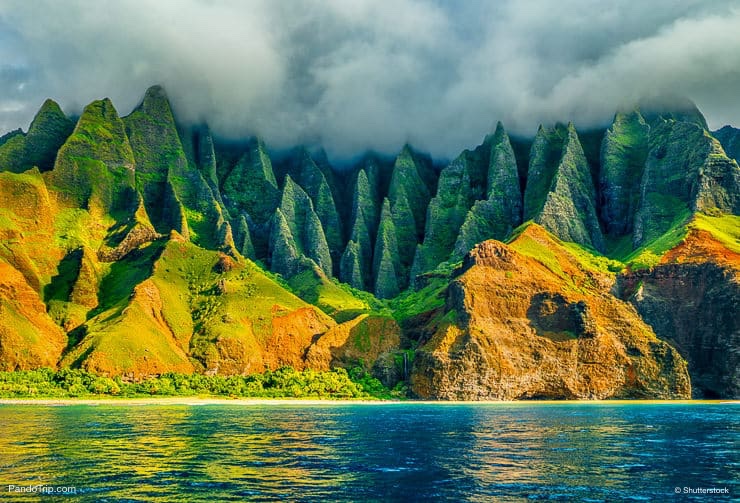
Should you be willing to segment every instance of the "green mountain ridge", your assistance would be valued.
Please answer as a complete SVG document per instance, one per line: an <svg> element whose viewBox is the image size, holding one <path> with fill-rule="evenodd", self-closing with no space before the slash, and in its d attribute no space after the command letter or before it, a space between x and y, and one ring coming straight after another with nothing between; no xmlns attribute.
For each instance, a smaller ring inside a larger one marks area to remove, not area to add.
<svg viewBox="0 0 740 503"><path fill-rule="evenodd" d="M178 125L164 89L154 85L131 114L121 118L108 98L90 103L74 125L54 102L47 99L27 132L10 133L0 143L0 265L10 272L0 296L0 369L24 369L55 365L79 367L101 374L137 378L169 372L247 374L288 365L297 369L360 365L390 386L408 380L413 394L442 398L471 398L459 385L485 369L465 370L468 361L431 356L474 328L464 318L476 319L475 330L498 331L498 325L461 300L469 298L503 307L502 318L536 328L518 331L528 337L543 337L542 316L520 304L504 304L489 291L476 292L478 273L463 273L472 253L518 254L502 262L481 257L481 268L512 267L511 274L529 269L536 281L517 284L532 306L557 306L559 301L541 299L578 298L596 312L612 310L631 320L621 340L656 336L678 345L692 377L716 362L696 357L690 329L679 343L652 311L632 320L627 305L644 306L632 287L620 290L632 278L672 266L670 274L692 274L700 261L721 268L730 286L738 277L737 225L740 212L740 170L737 163L739 131L728 126L712 134L697 109L619 111L607 131L579 133L574 124L541 127L523 159L523 142L510 139L502 123L476 147L439 169L432 159L406 144L392 163L369 153L348 169L333 169L323 151L313 153L302 147L274 160L262 139L226 144L213 137L207 125ZM621 388L591 393L567 384L574 398L682 394L681 376L666 377L666 369L647 372L645 379L664 379L659 386L624 380ZM739 396L740 384L734 353L716 352L730 375L701 380L695 395ZM535 391L480 392L475 398L559 396L563 388ZM669 365L644 350L636 361L616 356L615 373L630 365ZM561 256L584 264L586 286L572 282ZM398 358L410 351L423 354L408 376L399 371ZM735 326L727 322L714 337L720 346L736 339ZM513 248L481 247L486 242L508 242ZM477 344L502 344L496 338L475 338ZM547 351L562 351L566 340L556 341ZM598 314L592 315L600 327L612 326ZM493 346L474 353L489 359Z"/></svg>

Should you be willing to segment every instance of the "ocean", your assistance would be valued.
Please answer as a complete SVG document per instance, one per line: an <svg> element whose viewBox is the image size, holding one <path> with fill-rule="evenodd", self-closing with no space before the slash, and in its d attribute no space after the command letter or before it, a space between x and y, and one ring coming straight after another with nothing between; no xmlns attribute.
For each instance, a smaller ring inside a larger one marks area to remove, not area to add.
<svg viewBox="0 0 740 503"><path fill-rule="evenodd" d="M296 404L227 405L134 405L103 403L99 405L0 405L0 501L212 501L677 501L720 501L740 498L740 405L715 403L640 403L598 402L457 404L453 403Z"/></svg>

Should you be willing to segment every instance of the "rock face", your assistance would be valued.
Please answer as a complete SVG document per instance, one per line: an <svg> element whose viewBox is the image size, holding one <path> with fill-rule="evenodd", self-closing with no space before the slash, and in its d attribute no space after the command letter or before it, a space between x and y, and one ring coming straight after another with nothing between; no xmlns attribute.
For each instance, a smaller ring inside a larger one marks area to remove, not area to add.
<svg viewBox="0 0 740 503"><path fill-rule="evenodd" d="M417 249L411 274L413 281L419 274L432 270L442 262L459 260L476 244L488 239L505 239L522 221L522 197L518 178L516 161L510 140L500 121L494 134L489 136L473 151L467 150L440 172L437 194L428 205L426 226L423 244Z"/></svg>
<svg viewBox="0 0 740 503"><path fill-rule="evenodd" d="M459 260L472 249L474 245L489 239L503 240L509 237L513 229L522 223L522 194L519 183L516 160L510 140L502 124L498 124L491 143L491 150L487 174L486 199L475 203L467 214L459 232L452 255L453 260Z"/></svg>
<svg viewBox="0 0 740 503"><path fill-rule="evenodd" d="M397 231L392 217L389 200L385 198L382 209L381 217L373 258L374 293L379 298L392 298L400 292L399 272L401 267L397 241Z"/></svg>
<svg viewBox="0 0 740 503"><path fill-rule="evenodd" d="M308 367L318 370L328 370L336 366L348 367L363 363L370 366L384 354L390 352L399 347L400 343L401 331L397 323L391 318L385 318L365 315L361 315L354 319L331 328L317 339L308 349L306 355L306 363Z"/></svg>
<svg viewBox="0 0 740 503"><path fill-rule="evenodd" d="M634 215L639 204L640 184L648 152L648 139L650 128L638 110L626 113L620 112L616 114L612 125L607 131L602 142L600 180L603 203L601 213L607 233L611 235L625 235L632 231Z"/></svg>
<svg viewBox="0 0 740 503"><path fill-rule="evenodd" d="M694 398L740 398L740 325L737 314L740 310L740 255L718 245L707 232L692 230L680 246L670 252L660 264L648 270L628 273L620 277L620 294L634 305L644 320L652 326L658 336L672 344L687 359L692 380Z"/></svg>
<svg viewBox="0 0 740 503"><path fill-rule="evenodd" d="M165 233L174 228L180 232L184 230L181 220L187 222L187 236L193 241L211 249L220 248L234 254L235 250L231 226L212 188L216 185L208 182L196 165L194 160L188 159L179 135L166 93L160 86L153 86L147 91L141 104L124 120L136 162L136 184L142 193L146 210L160 232ZM215 168L207 165L209 156L206 145L202 145L205 149L200 157L206 164L203 169L209 179ZM169 208L161 202L169 189L172 204Z"/></svg>
<svg viewBox="0 0 740 503"><path fill-rule="evenodd" d="M740 163L740 130L728 125L714 132L711 134L722 143L721 144L726 154Z"/></svg>
<svg viewBox="0 0 740 503"><path fill-rule="evenodd" d="M280 194L270 160L263 142L256 140L250 146L248 150L225 176L222 182L223 199L232 214L246 214L251 234L253 247L258 258L266 258L268 254L268 246L270 230L274 213L280 201Z"/></svg>
<svg viewBox="0 0 740 503"><path fill-rule="evenodd" d="M659 237L694 211L716 211L736 214L740 211L738 193L740 186L740 170L736 162L726 156L719 142L694 123L657 119L651 129L648 154L640 186L640 203L635 216L633 242L635 248Z"/></svg>
<svg viewBox="0 0 740 503"><path fill-rule="evenodd" d="M434 191L434 173L429 163L414 152L407 144L395 160L388 190L388 199L390 203L391 214L395 228L398 258L398 264L395 271L400 289L405 289L409 282L409 276L416 251L417 245L422 239L425 227L427 207ZM374 258L375 263L382 258Z"/></svg>
<svg viewBox="0 0 740 503"><path fill-rule="evenodd" d="M314 210L312 202L308 195L288 176L285 182L280 205L275 214L271 235L269 250L271 265L271 270L287 277L293 276L305 268L303 264L307 260L314 263L323 270L325 274L331 276L333 270L332 265L331 253L319 218Z"/></svg>
<svg viewBox="0 0 740 503"><path fill-rule="evenodd" d="M418 248L414 261L414 275L430 270L448 259L455 245L461 227L471 207L476 200L482 199L491 151L491 139L487 138L485 142L473 151L465 151L441 171L438 186L438 193L429 203L423 244Z"/></svg>
<svg viewBox="0 0 740 503"><path fill-rule="evenodd" d="M312 158L307 149L299 149L299 161L290 175L308 195L311 199L314 209L322 227L333 262L337 262L342 252L342 227L333 194L325 175Z"/></svg>
<svg viewBox="0 0 740 503"><path fill-rule="evenodd" d="M587 161L574 126L570 123L567 127L560 125L550 130L540 128L531 149L527 183L524 195L524 220L533 220L561 239L592 247L601 251L606 249L596 210L596 194Z"/></svg>
<svg viewBox="0 0 740 503"><path fill-rule="evenodd" d="M685 362L675 349L658 339L648 325L639 318L632 307L594 286L609 280L582 266L539 227L531 226L510 245L489 240L475 247L465 259L461 273L448 289L444 315L431 338L416 353L411 379L412 389L421 398L478 400L536 398L540 399L627 398L690 398L690 384ZM553 251L557 260L547 265L517 252L517 246L532 247L527 241L534 241Z"/></svg>

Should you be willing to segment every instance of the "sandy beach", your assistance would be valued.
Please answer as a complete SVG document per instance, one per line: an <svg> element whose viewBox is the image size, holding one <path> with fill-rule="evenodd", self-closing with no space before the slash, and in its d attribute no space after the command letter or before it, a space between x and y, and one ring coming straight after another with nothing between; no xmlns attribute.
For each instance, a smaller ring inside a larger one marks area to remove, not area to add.
<svg viewBox="0 0 740 503"><path fill-rule="evenodd" d="M453 406L458 405L510 405L528 406L573 404L584 405L661 405L682 404L740 405L740 400L594 400L572 401L443 401L399 400L351 400L305 399L235 398L203 397L154 397L132 398L101 397L95 398L0 398L0 405L27 405L72 406L86 405L91 406L109 405L118 406L179 406L227 405L234 406L315 406L338 405L397 405L410 404L421 405L428 404Z"/></svg>

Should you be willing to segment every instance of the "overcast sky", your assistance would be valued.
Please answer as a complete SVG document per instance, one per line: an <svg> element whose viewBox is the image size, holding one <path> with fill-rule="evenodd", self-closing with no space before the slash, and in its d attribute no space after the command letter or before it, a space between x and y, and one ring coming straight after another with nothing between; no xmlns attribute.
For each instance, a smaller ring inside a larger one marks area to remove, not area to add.
<svg viewBox="0 0 740 503"><path fill-rule="evenodd" d="M371 149L393 154L407 141L437 156L452 157L464 148L475 146L499 119L515 134L533 135L539 123L573 120L579 128L608 123L616 109L649 95L680 94L695 100L713 129L728 123L740 125L740 3L736 0L631 0L602 2L595 0L428 1L414 0L269 0L261 1L171 0L81 1L3 0L0 4L0 133L27 126L46 96L56 99L68 114L79 113L86 102L110 96L122 116L130 112L150 84L164 84L180 121L207 121L219 135L238 137L259 133L271 147L279 148L302 143L322 143L335 159Z"/></svg>

